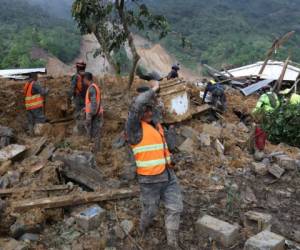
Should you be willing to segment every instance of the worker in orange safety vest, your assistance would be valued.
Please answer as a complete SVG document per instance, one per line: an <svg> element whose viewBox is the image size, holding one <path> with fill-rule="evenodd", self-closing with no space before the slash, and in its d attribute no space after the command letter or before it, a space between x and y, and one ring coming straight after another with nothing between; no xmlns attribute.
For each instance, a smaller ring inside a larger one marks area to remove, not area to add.
<svg viewBox="0 0 300 250"><path fill-rule="evenodd" d="M103 122L103 109L101 103L101 93L100 89L97 84L94 83L92 74L88 72L87 71L84 75L83 80L84 84L88 87L85 98L85 105L86 123L86 127L87 133L90 139L94 140L95 144L94 151L98 152L100 148L100 135L101 129Z"/></svg>
<svg viewBox="0 0 300 250"><path fill-rule="evenodd" d="M28 127L30 135L33 135L33 131L35 124L41 123L45 123L47 120L44 114L44 99L48 92L49 91L45 88L41 87L40 83L38 81L38 75L35 73L31 73L30 76L29 80L25 83L24 88L24 97L25 107L27 114L28 123Z"/></svg>
<svg viewBox="0 0 300 250"><path fill-rule="evenodd" d="M152 88L145 89L145 91L137 96L130 107L128 117L126 124L126 132L127 140L132 149L136 164L136 170L141 191L142 212L140 222L140 230L142 234L146 233L154 218L158 211L160 202L163 202L166 208L165 223L167 238L167 244L174 249L178 249L178 235L180 220L180 216L183 209L181 190L174 171L170 151L176 147L172 145L169 134L163 128L159 121L160 114L157 114L156 100L155 96L159 89L159 82L154 82Z"/></svg>

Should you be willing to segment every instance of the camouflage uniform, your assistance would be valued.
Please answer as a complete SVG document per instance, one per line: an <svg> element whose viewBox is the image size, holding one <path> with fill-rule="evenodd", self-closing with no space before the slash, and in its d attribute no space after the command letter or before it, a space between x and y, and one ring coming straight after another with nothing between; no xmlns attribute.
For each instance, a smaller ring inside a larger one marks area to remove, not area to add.
<svg viewBox="0 0 300 250"><path fill-rule="evenodd" d="M94 137L95 147L95 152L99 151L100 147L100 142L101 128L103 120L101 115L97 114L99 108L97 104L96 95L96 91L94 87L90 87L92 88L89 88L89 92L91 101L91 113L87 114L86 121L86 126L87 134L92 141Z"/></svg>
<svg viewBox="0 0 300 250"><path fill-rule="evenodd" d="M28 110L26 111L27 115L28 123L28 128L30 133L33 134L33 130L35 125L39 123L45 123L47 119L46 118L44 114L44 109L42 108L36 108L38 109ZM48 92L48 90L41 87L40 83L36 81L36 82L33 83L32 90L32 95L41 94L39 95L46 96Z"/></svg>
<svg viewBox="0 0 300 250"><path fill-rule="evenodd" d="M178 231L180 222L180 215L183 209L181 190L174 172L173 169L166 168L164 172L161 174L153 176L146 176L138 175L138 180L140 184L141 192L142 212L140 226L141 230L144 231L151 225L159 207L160 201L164 203L166 209L165 224L167 231L170 230ZM155 94L153 90L150 90L141 94L135 99L130 108L126 128L127 137L129 144L134 145L138 144L142 139L142 134L141 119L144 113L146 104L154 104L154 98ZM170 132L165 134L167 143L170 151L174 150L174 133ZM154 126L159 122L160 115L157 109L154 108L153 113L153 118L152 122Z"/></svg>

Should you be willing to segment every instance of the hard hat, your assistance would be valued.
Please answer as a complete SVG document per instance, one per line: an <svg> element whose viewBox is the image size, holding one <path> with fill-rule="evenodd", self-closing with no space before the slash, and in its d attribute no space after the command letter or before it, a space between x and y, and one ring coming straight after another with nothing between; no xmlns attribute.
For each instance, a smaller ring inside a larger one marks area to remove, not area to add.
<svg viewBox="0 0 300 250"><path fill-rule="evenodd" d="M150 87L146 85L142 85L140 86L135 90L139 93L143 93L151 89L150 88Z"/></svg>
<svg viewBox="0 0 300 250"><path fill-rule="evenodd" d="M211 85L212 84L216 84L216 81L212 79L213 80L210 80Z"/></svg>
<svg viewBox="0 0 300 250"><path fill-rule="evenodd" d="M175 64L172 66L172 70L173 69L177 71L180 70L179 64Z"/></svg>
<svg viewBox="0 0 300 250"><path fill-rule="evenodd" d="M291 89L287 88L287 89L280 91L279 94L284 95L286 95L290 93L291 91Z"/></svg>

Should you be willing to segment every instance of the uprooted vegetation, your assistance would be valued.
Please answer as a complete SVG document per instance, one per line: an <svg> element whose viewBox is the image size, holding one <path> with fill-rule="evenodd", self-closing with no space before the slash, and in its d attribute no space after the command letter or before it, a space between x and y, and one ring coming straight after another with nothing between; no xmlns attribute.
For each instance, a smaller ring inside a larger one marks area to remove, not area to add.
<svg viewBox="0 0 300 250"><path fill-rule="evenodd" d="M127 146L122 144L121 135L127 115L128 105L123 95L122 83L107 77L100 80L103 84L105 119L102 133L101 150L95 157L90 153L92 146L84 135L76 135L73 130L74 121L66 119L72 117L72 108L67 105L68 78L49 79L47 85L51 91L46 103L46 113L50 120L59 121L48 126L40 137L29 138L24 131L26 119L23 101L22 83L1 81L1 124L14 129L14 143L26 145L27 151L17 159L13 159L1 173L0 182L6 189L0 190L1 232L0 246L7 244L16 244L10 237L16 238L18 244L27 244L33 249L104 249L109 246L118 249L163 249L166 241L164 232L163 211L162 208L148 234L143 239L138 231L139 216L141 209L139 199L135 190L137 183L132 177L131 164ZM245 225L245 213L252 210L269 214L272 218L272 231L294 241L299 241L299 232L300 228L299 193L300 178L298 161L300 150L283 144L275 145L267 144L266 157L262 163L255 163L252 155L248 153L249 138L252 131L231 110L237 107L245 112L250 111L254 107L257 97L243 97L238 91L229 88L227 92L228 100L228 110L219 121L210 113L196 115L190 120L175 124L177 133L176 172L182 188L184 197L184 208L179 238L183 249L243 249L246 240L257 232L257 225ZM206 214L239 226L237 241L229 248L220 246L218 241L211 240L198 231L197 218ZM87 231L78 226L76 215L96 203L105 210L105 216L101 216L99 226ZM113 200L106 197L106 192L112 190L125 190L130 198ZM79 168L84 166L88 174L91 170L94 175L81 176L74 174L75 166ZM23 233L32 233L39 236L36 240L22 241ZM69 158L71 154L83 156L79 158ZM82 184L85 180L89 180L89 187ZM34 201L35 206L31 205L27 201ZM276 165L284 171L279 173ZM47 202L41 203L43 198L47 198ZM124 227L130 229L123 233Z"/></svg>

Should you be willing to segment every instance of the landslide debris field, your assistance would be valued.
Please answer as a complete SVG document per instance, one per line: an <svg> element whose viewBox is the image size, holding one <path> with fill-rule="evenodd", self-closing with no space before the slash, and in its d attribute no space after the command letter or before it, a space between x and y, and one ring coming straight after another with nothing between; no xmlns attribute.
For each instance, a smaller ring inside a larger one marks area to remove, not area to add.
<svg viewBox="0 0 300 250"><path fill-rule="evenodd" d="M138 231L139 216L141 209L137 190L138 184L133 178L128 146L123 145L121 136L127 115L128 104L123 96L126 79L121 82L111 78L104 78L99 81L102 86L105 113L100 152L93 158L91 151L92 146L83 134L75 134L72 116L72 107L67 104L67 91L69 87L69 77L46 80L50 93L46 102L46 113L48 118L55 122L39 129L40 136L30 137L25 133L26 117L23 101L23 83L8 81L0 81L0 125L13 129L13 135L9 136L12 143L26 146L26 151L9 161L3 162L0 168L0 249L108 249L164 249L166 242L162 208L147 236L141 237ZM177 133L176 172L181 185L184 197L184 209L179 237L182 249L243 249L246 241L267 227L271 227L271 231L286 238L285 249L297 249L297 242L300 243L300 179L299 168L300 150L283 144L266 146L266 156L262 162L257 163L248 151L251 128L243 123L233 112L233 108L249 113L257 101L257 95L245 98L236 90L228 88L226 92L228 100L228 110L222 117L216 118L211 111L175 125ZM199 219L206 214L228 223L237 229L228 244L221 239L220 232L203 228ZM105 211L98 219L98 225L87 228L79 225L78 214L97 203ZM254 219L250 211L268 214ZM83 170L76 173L75 168Z"/></svg>

